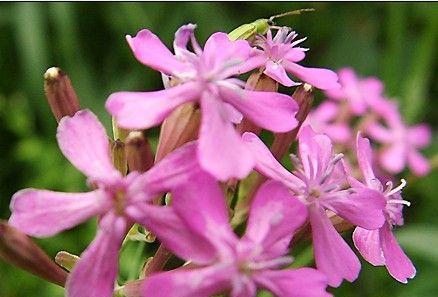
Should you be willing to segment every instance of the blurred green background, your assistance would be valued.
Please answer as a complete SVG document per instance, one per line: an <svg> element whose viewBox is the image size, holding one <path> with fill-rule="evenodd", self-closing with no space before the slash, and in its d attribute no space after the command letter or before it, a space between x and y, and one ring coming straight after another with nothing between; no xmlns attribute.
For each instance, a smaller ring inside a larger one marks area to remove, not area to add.
<svg viewBox="0 0 438 297"><path fill-rule="evenodd" d="M316 8L317 12L281 19L278 23L295 28L302 36L308 36L305 46L311 48L304 64L335 69L350 65L363 75L375 75L385 81L387 95L398 99L406 119L411 123L428 122L436 132L438 121L438 82L437 67L438 23L438 3L249 3L0 3L0 163L0 218L6 219L9 215L8 204L13 193L21 188L34 187L66 191L86 191L85 178L73 168L59 152L55 138L56 125L43 94L42 76L49 66L59 66L69 74L78 93L82 106L92 109L109 128L110 118L105 112L103 104L110 93L119 90L155 90L161 87L160 75L138 63L133 57L124 39L125 34L135 34L140 28L150 28L170 46L175 31L182 24L189 22L198 24L197 35L202 43L214 31L229 31L243 23L293 9L308 7ZM384 267L375 268L364 262L360 278L353 284L345 283L334 292L338 296L370 296L438 297L438 174L435 170L427 177L411 183L405 192L405 198L413 202L406 215L407 226L396 233L402 244L415 263L418 271L416 278L407 285L402 285L390 278ZM63 290L0 261L0 297L63 296ZM79 255L93 238L95 222L90 222L53 238L37 240L52 257L60 250L66 250ZM123 254L122 276L129 279L138 266L132 256L137 248L132 243ZM437 162L438 138L434 134L433 144L425 151L425 155Z"/></svg>

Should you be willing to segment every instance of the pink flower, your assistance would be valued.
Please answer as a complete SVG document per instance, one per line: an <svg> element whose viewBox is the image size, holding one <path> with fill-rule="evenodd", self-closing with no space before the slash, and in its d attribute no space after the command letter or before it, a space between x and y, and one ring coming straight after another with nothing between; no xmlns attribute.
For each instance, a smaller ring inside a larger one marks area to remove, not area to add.
<svg viewBox="0 0 438 297"><path fill-rule="evenodd" d="M243 114L260 127L276 132L290 131L298 125L295 116L298 108L296 102L288 96L273 92L263 92L243 90L244 82L232 77L239 73L239 68L249 57L251 48L246 40L230 41L225 33L214 33L207 41L203 51L192 34L196 25L189 24L180 28L176 33L174 45L175 55L173 55L155 35L148 30L142 30L133 38L127 35L127 40L136 58L142 63L175 78L180 82L177 86L157 92L119 92L111 95L106 104L107 109L122 127L133 129L148 128L159 124L177 107L185 102L195 101L199 102L202 114L199 142L199 151L198 156L201 166L221 180L225 180L232 177L239 178L245 177L253 167L254 161L233 125L241 120ZM194 52L188 51L186 47L190 39Z"/></svg>
<svg viewBox="0 0 438 297"><path fill-rule="evenodd" d="M290 79L286 72L290 73L302 80L317 88L325 90L340 87L336 73L330 70L318 68L307 68L296 64L305 58L305 53L308 49L296 46L307 38L294 40L298 35L294 31L290 32L290 28L283 27L278 30L276 37L272 38L272 32L269 30L266 37L260 36L256 43L262 50L254 50L249 61L249 65L245 65L242 69L251 68L255 65L259 67L264 66L265 68L264 73L284 86L295 86L301 84L295 82Z"/></svg>
<svg viewBox="0 0 438 297"><path fill-rule="evenodd" d="M316 132L323 134L327 134L333 142L337 143L341 143L348 144L351 138L352 133L350 127L345 122L341 122L337 121L337 117L339 113L340 105L335 103L326 101L322 103L316 108L310 112L302 126L310 125Z"/></svg>
<svg viewBox="0 0 438 297"><path fill-rule="evenodd" d="M379 180L375 177L372 166L372 150L368 139L358 134L357 139L357 157L360 169L364 178L364 184L351 177L350 178L351 186L359 188L367 188L377 192L386 200L386 206L384 212L386 220L385 224L381 228L374 230L368 230L358 227L354 230L353 237L354 243L356 247L367 261L376 266L385 265L391 276L403 283L407 283L408 278L412 278L416 275L416 270L412 263L402 250L392 232L394 226L399 226L403 225L403 219L402 210L404 204L409 205L409 202L402 199L400 193L406 182L403 179L401 185L392 189L392 182L387 183L387 189L385 189Z"/></svg>
<svg viewBox="0 0 438 297"><path fill-rule="evenodd" d="M257 159L256 169L266 176L282 183L289 188L292 194L286 193L290 200L295 197L307 205L309 212L313 241L315 259L317 268L328 276L330 285L336 287L345 279L351 282L357 278L360 270L360 263L356 256L332 225L327 215L326 210L332 211L352 224L371 230L381 227L384 223L385 219L382 211L385 206L385 201L377 192L366 189L343 189L347 181L345 172L340 162L342 154L334 155L331 142L327 136L315 133L308 125L301 130L299 140L299 159L292 155L292 161L296 170L292 173L288 172L273 156L269 150L257 136L251 133L244 133L243 138L252 146L253 152Z"/></svg>
<svg viewBox="0 0 438 297"><path fill-rule="evenodd" d="M57 132L58 143L63 154L73 165L87 176L90 183L94 185L95 190L85 193L65 193L34 189L26 189L18 192L12 197L10 224L29 235L39 237L51 236L75 226L94 216L99 216L99 227L95 239L85 251L67 280L67 297L99 297L112 296L118 267L118 251L128 229L135 221L127 212L149 202L158 194L186 180L190 171L196 172L195 148L193 143L188 144L166 158L146 173L141 175L134 171L124 178L113 166L110 153L110 144L104 128L92 112L88 110L77 111L73 117L65 117L60 121Z"/></svg>
<svg viewBox="0 0 438 297"><path fill-rule="evenodd" d="M384 113L381 114L386 125L384 126L378 122L374 122L366 127L367 134L375 140L384 145L383 150L379 157L379 162L384 169L393 174L400 173L407 164L416 176L425 176L430 170L430 166L429 162L418 150L426 147L430 144L431 134L430 127L425 124L420 124L412 126L407 126L403 121L399 112L396 104L392 104L386 108Z"/></svg>
<svg viewBox="0 0 438 297"><path fill-rule="evenodd" d="M265 183L259 190L251 206L246 232L241 239L236 236L228 221L228 212L222 192L216 181L210 175L205 174L193 177L193 182L185 184L174 193L173 204L170 209L160 208L161 212L166 210L172 228L153 224L149 215L145 215L146 223L162 242L178 256L190 262L189 267L152 275L145 280L142 296L178 297L201 296L211 296L222 293L230 293L230 296L255 296L258 287L268 290L278 296L331 296L325 290L327 283L326 277L315 269L307 268L281 270L280 267L291 263L291 259L287 257L288 246L293 234L304 222L307 216L306 208L297 200L286 197L288 190L276 182Z"/></svg>
<svg viewBox="0 0 438 297"><path fill-rule="evenodd" d="M353 69L349 68L345 68L338 71L339 78L342 88L330 90L326 91L326 94L329 98L341 101L345 100L348 104L352 112L357 115L361 115L365 113L369 107L378 106L385 100L383 97L383 84L379 79L372 77L362 79L358 78Z"/></svg>

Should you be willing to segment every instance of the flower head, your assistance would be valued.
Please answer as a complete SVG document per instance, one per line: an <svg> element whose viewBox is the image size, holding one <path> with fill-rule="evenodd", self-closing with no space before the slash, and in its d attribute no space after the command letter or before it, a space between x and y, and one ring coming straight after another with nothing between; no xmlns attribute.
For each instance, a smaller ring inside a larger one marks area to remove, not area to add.
<svg viewBox="0 0 438 297"><path fill-rule="evenodd" d="M88 296L112 296L118 264L118 251L128 229L136 220L128 214L140 205L150 203L156 195L169 189L173 186L184 181L190 171L196 172L195 152L194 143L188 144L165 159L149 171L143 174L132 172L125 177L114 168L111 159L109 141L104 128L93 113L87 110L81 110L71 117L64 117L59 123L57 137L61 151L74 166L85 174L96 189L86 193L65 193L34 189L21 190L14 195L11 204L12 214L9 221L11 225L31 236L43 237L50 236L71 228L94 216L99 216L99 229L94 240L86 250L72 272L67 281L67 295L71 297Z"/></svg>
<svg viewBox="0 0 438 297"><path fill-rule="evenodd" d="M358 227L354 231L353 236L354 244L365 259L372 264L378 266L385 265L390 275L401 282L406 283L409 278L413 278L416 274L416 270L412 263L403 251L397 242L392 232L394 226L399 226L403 225L403 217L402 213L403 205L409 205L409 202L403 200L400 194L406 183L403 179L400 186L393 188L392 182L388 182L386 189L379 180L375 177L372 166L372 152L369 140L358 134L357 139L357 157L364 181L360 182L350 176L350 182L353 187L362 188L368 188L378 192L385 199L386 203L384 211L386 222L381 228L374 230L368 230Z"/></svg>
<svg viewBox="0 0 438 297"><path fill-rule="evenodd" d="M383 104L385 100L383 96L383 83L378 79L373 77L363 78L365 79L358 78L353 69L349 68L345 68L338 71L339 79L342 87L338 89L329 90L325 92L329 98L340 101L345 101L351 110L356 115L363 115L369 108L373 108Z"/></svg>
<svg viewBox="0 0 438 297"><path fill-rule="evenodd" d="M317 88L325 90L339 87L337 74L330 70L318 68L307 68L296 64L305 58L305 52L309 49L296 46L307 38L296 40L298 35L295 31L291 31L289 27L283 27L278 30L277 34L273 38L271 30L268 30L266 37L262 36L258 36L256 43L262 50L254 50L248 63L243 69L257 65L258 67L265 66L264 73L273 79L285 86L295 86L300 84L291 80L287 73L290 73L307 83Z"/></svg>
<svg viewBox="0 0 438 297"><path fill-rule="evenodd" d="M385 202L378 193L367 189L346 189L347 178L341 162L342 154L334 154L330 139L325 135L316 133L307 125L300 131L299 142L299 158L292 155L292 162L295 166L293 173L288 172L272 155L269 150L255 134L245 133L242 137L250 144L257 159L256 169L266 176L282 183L289 188L292 194L288 194L290 199L299 199L308 207L314 247L314 251L317 268L328 276L330 286L338 286L344 278L352 282L357 278L360 268L359 261L353 252L335 229L328 218L326 210L331 211L353 224L370 230L381 227L385 220L382 210L385 206Z"/></svg>
<svg viewBox="0 0 438 297"><path fill-rule="evenodd" d="M181 187L175 193L172 208L179 223L179 228L172 231L179 234L170 234L169 230L150 224L154 233L175 253L186 260L190 260L193 267L155 274L144 281L144 296L209 296L221 293L229 293L233 296L254 296L258 287L271 291L277 296L330 296L325 290L327 281L323 274L311 268L291 269L281 269L281 267L291 263L291 259L285 256L294 231L303 224L307 216L307 211L303 204L297 200L286 198L287 189L277 182L268 182L261 187L252 203L246 232L240 240L230 228L224 197L216 181L208 175L203 174L194 178L194 182ZM181 233L185 234L185 241L181 237ZM199 198L200 192L204 196Z"/></svg>
<svg viewBox="0 0 438 297"><path fill-rule="evenodd" d="M136 58L143 64L176 78L180 82L177 86L157 92L120 92L112 94L107 101L106 107L122 127L134 129L148 128L162 122L175 108L184 103L194 101L199 103L201 111L201 124L199 140L199 159L201 166L221 180L225 180L231 177L241 178L247 175L254 165L254 161L233 125L241 120L243 115L262 128L276 132L284 132L292 130L297 124L295 117L298 108L296 102L288 96L273 92L263 92L243 90L244 82L232 77L239 74L241 66L249 59L251 48L246 40L230 41L226 33L213 33L202 50L194 36L195 25L190 24L180 28L175 35L174 47L175 55L171 53L157 37L148 30L142 30L135 37L127 36L128 42ZM190 40L193 51L186 49Z"/></svg>
<svg viewBox="0 0 438 297"><path fill-rule="evenodd" d="M378 122L374 122L366 127L366 133L373 139L384 145L379 158L379 162L383 168L392 174L400 173L404 169L407 164L416 176L425 176L430 170L430 166L429 162L418 150L429 145L431 137L431 131L429 126L425 124L419 124L411 126L405 124L400 114L396 104L393 104L382 114L385 126Z"/></svg>

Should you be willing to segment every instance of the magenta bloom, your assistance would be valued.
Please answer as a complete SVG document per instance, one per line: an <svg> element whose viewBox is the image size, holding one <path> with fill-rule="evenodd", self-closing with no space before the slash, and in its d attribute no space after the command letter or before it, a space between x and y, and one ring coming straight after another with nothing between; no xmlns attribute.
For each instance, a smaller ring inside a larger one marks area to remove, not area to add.
<svg viewBox="0 0 438 297"><path fill-rule="evenodd" d="M358 134L357 139L357 157L360 169L364 178L364 184L350 177L351 186L359 188L368 188L378 192L386 201L386 206L384 212L386 220L385 224L381 228L374 230L368 230L358 227L354 230L353 237L354 243L357 248L365 259L370 263L376 266L385 265L391 276L403 283L407 283L408 278L412 278L416 275L416 270L412 263L402 250L392 232L394 226L399 226L403 225L403 219L402 210L404 204L409 205L409 202L402 199L400 193L405 184L404 179L399 187L393 188L391 182L387 183L387 189L385 189L381 183L375 176L372 167L372 152L369 140Z"/></svg>
<svg viewBox="0 0 438 297"><path fill-rule="evenodd" d="M329 219L326 210L331 211L353 224L371 230L381 227L386 222L382 211L385 206L385 200L375 191L363 188L353 189L344 189L346 182L346 175L341 163L342 154L334 155L330 139L325 135L315 133L310 127L306 126L301 130L299 140L299 159L293 155L292 160L296 169L293 173L288 172L273 156L269 150L255 134L245 133L242 137L252 146L253 152L257 159L256 169L266 176L282 183L290 189L291 193L284 192L292 200L294 196L307 205L311 225L315 259L317 268L326 274L329 279L329 284L334 287L339 286L343 279L354 281L358 276L360 269L360 262L354 253L333 226Z"/></svg>
<svg viewBox="0 0 438 297"><path fill-rule="evenodd" d="M430 166L429 162L418 150L429 145L431 137L431 131L429 126L425 124L420 124L412 126L407 126L403 121L399 112L396 104L394 104L384 110L387 112L381 114L386 125L386 127L375 121L366 128L367 134L375 140L384 145L383 150L379 157L379 162L384 169L393 174L400 173L407 164L416 176L425 176L430 170Z"/></svg>
<svg viewBox="0 0 438 297"><path fill-rule="evenodd" d="M95 239L86 250L68 278L66 288L68 297L107 297L112 296L118 268L118 251L128 229L135 221L127 211L148 203L160 193L187 179L188 172L196 170L195 146L191 143L176 151L146 173L141 175L134 171L124 178L113 166L110 153L110 144L104 128L92 112L85 110L77 112L73 117L64 117L59 123L57 137L61 151L70 162L87 176L89 182L97 189L86 193L65 193L34 189L26 189L18 192L12 197L10 224L29 235L39 237L51 236L77 225L94 216L99 216L99 228Z"/></svg>
<svg viewBox="0 0 438 297"><path fill-rule="evenodd" d="M284 86L295 86L300 84L291 80L287 74L287 72L292 74L302 80L317 88L325 90L341 87L338 83L338 78L336 73L330 70L318 68L306 68L296 63L302 61L305 57L305 53L308 49L296 46L307 38L295 40L298 35L294 31L290 32L290 28L283 27L278 30L276 37L272 38L272 32L269 30L266 37L260 35L256 44L264 50L253 50L252 57L249 61L249 65L245 65L242 69L251 68L255 65L259 67L264 66L265 68L264 73Z"/></svg>
<svg viewBox="0 0 438 297"><path fill-rule="evenodd" d="M195 25L190 24L180 28L176 33L174 44L175 56L168 50L158 37L148 30L142 30L135 37L127 36L127 40L136 58L142 63L175 78L180 82L177 86L157 92L119 92L111 95L106 104L107 109L122 127L133 129L147 128L160 124L175 108L184 103L192 101L199 102L202 114L199 142L198 158L202 167L221 180L225 180L232 177L244 178L254 166L254 160L232 124L241 121L242 114L260 127L276 132L284 132L292 130L297 124L295 117L298 108L296 102L288 96L274 92L262 92L243 90L244 82L232 77L238 74L241 65L249 58L251 49L247 41L230 41L225 33L216 33L210 36L202 50L194 37ZM189 52L186 47L190 39L195 52Z"/></svg>
<svg viewBox="0 0 438 297"><path fill-rule="evenodd" d="M296 199L289 199L287 189L277 182L266 182L258 192L251 206L247 228L243 236L240 240L232 230L228 220L228 212L222 192L216 181L206 173L197 177L174 192L172 209L161 208L161 216L167 216L171 229L161 225L152 224L151 217L145 215L146 223L164 244L180 257L191 262L190 267L154 274L144 281L143 296L177 297L208 296L224 293L237 297L250 297L256 295L257 287L269 290L277 296L291 297L331 296L325 290L327 283L326 277L315 269L307 268L280 270L281 267L292 262L287 256L288 246L293 234L306 220L307 214L305 206ZM162 213L166 210L167 214Z"/></svg>
<svg viewBox="0 0 438 297"><path fill-rule="evenodd" d="M316 132L323 134L327 134L333 142L337 143L341 143L348 144L352 137L352 132L350 128L347 123L337 121L337 117L339 114L340 105L333 102L326 101L322 103L317 107L310 112L302 126L310 125Z"/></svg>
<svg viewBox="0 0 438 297"><path fill-rule="evenodd" d="M325 93L329 98L341 101L346 101L348 104L352 112L356 115L361 115L365 113L369 107L377 106L383 103L385 100L383 96L383 90L384 88L382 83L379 79L372 77L362 79L358 78L353 69L349 68L345 68L338 71L339 78L342 88L329 90Z"/></svg>

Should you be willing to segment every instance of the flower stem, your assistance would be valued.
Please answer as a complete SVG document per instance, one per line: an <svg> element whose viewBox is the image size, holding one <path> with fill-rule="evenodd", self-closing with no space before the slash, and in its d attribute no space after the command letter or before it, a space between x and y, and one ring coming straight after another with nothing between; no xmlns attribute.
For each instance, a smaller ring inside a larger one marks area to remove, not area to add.
<svg viewBox="0 0 438 297"><path fill-rule="evenodd" d="M145 269L144 275L147 276L155 272L161 271L165 266L167 262L173 254L168 250L161 244L153 257L150 261Z"/></svg>

